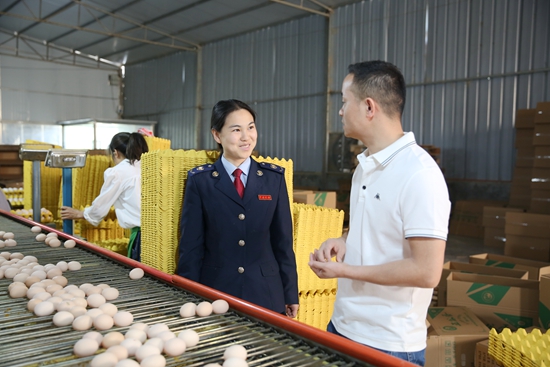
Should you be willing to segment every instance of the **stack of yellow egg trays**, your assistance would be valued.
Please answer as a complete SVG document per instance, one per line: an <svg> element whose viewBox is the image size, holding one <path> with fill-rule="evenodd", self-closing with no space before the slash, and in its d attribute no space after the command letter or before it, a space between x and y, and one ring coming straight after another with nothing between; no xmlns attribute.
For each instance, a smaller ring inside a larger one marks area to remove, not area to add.
<svg viewBox="0 0 550 367"><path fill-rule="evenodd" d="M325 241L330 238L337 238L342 236L344 212L334 209L305 204L294 203L292 206L294 226L294 249L297 263L300 306L297 319L309 325L325 330L332 314L336 294L337 284L337 279L321 279L308 267L309 255Z"/></svg>
<svg viewBox="0 0 550 367"><path fill-rule="evenodd" d="M60 192L62 176L62 170L58 168L45 167L44 162L40 162L41 208L46 208L54 215L54 220L59 217L55 217L58 213L58 203ZM33 209L33 161L23 161L23 182L24 198L23 206L25 210ZM32 140L26 140L26 144L37 144L35 149L48 149L52 147L57 148L61 148L61 147L43 142Z"/></svg>
<svg viewBox="0 0 550 367"><path fill-rule="evenodd" d="M544 335L540 329L534 329L529 333L524 329L519 329L514 333L510 329L506 328L499 334L494 328L490 331L489 338L489 348L488 353L500 366L509 367L550 367L550 329Z"/></svg>
<svg viewBox="0 0 550 367"><path fill-rule="evenodd" d="M159 138L159 137L144 136L145 139L148 147L149 152L150 151L161 150L165 150L170 149L171 143L172 142L168 139Z"/></svg>

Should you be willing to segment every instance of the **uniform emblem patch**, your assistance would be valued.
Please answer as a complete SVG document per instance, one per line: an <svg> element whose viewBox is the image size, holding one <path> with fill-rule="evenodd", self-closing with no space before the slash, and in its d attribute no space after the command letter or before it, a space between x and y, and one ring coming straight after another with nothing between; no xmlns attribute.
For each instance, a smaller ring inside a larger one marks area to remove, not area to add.
<svg viewBox="0 0 550 367"><path fill-rule="evenodd" d="M258 195L258 199L261 200L272 200L272 199L271 195Z"/></svg>

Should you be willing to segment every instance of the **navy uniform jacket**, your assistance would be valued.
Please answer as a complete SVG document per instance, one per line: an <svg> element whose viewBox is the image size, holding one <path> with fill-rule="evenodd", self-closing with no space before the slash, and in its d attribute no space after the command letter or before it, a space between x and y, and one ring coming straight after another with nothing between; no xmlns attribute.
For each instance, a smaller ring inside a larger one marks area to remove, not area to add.
<svg viewBox="0 0 550 367"><path fill-rule="evenodd" d="M296 262L293 247L292 222L286 183L284 177L284 168L267 163L258 163L252 159L243 199L239 196L232 181L219 159L213 164L200 166L189 171L183 207L177 273L184 277L277 312L285 312L285 304L298 304L298 292Z"/></svg>

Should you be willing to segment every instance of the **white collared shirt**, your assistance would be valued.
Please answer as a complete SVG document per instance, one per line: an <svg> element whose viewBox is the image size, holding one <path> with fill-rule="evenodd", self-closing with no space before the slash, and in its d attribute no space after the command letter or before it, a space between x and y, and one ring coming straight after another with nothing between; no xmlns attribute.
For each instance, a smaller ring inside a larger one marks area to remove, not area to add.
<svg viewBox="0 0 550 367"><path fill-rule="evenodd" d="M425 237L446 240L450 210L448 191L442 172L432 157L422 148L417 145L413 133L409 132L390 146L375 154L367 156L366 151L358 156L359 163L353 176L350 200L350 230L347 237L345 263L352 265L377 265L399 260L412 256L408 237ZM355 341L380 349L398 352L415 352L426 348L426 314L432 295L432 289L411 287L385 286L342 278L338 280L338 288L332 321L338 332Z"/></svg>
<svg viewBox="0 0 550 367"><path fill-rule="evenodd" d="M114 206L116 215L119 225L123 228L127 228L140 227L141 209L141 163L138 159L131 165L129 160L125 159L114 167L105 170L104 175L104 183L101 189L99 196L95 198L90 207L84 209L84 218L94 226L98 226L101 221L108 213L111 207Z"/></svg>

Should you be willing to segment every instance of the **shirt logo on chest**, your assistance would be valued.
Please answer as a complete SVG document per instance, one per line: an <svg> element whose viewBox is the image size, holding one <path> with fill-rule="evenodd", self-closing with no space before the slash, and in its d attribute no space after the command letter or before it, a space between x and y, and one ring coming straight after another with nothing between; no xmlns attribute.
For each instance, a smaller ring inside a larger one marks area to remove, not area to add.
<svg viewBox="0 0 550 367"><path fill-rule="evenodd" d="M380 195L378 192L374 197L376 199L380 201L381 200Z"/></svg>

